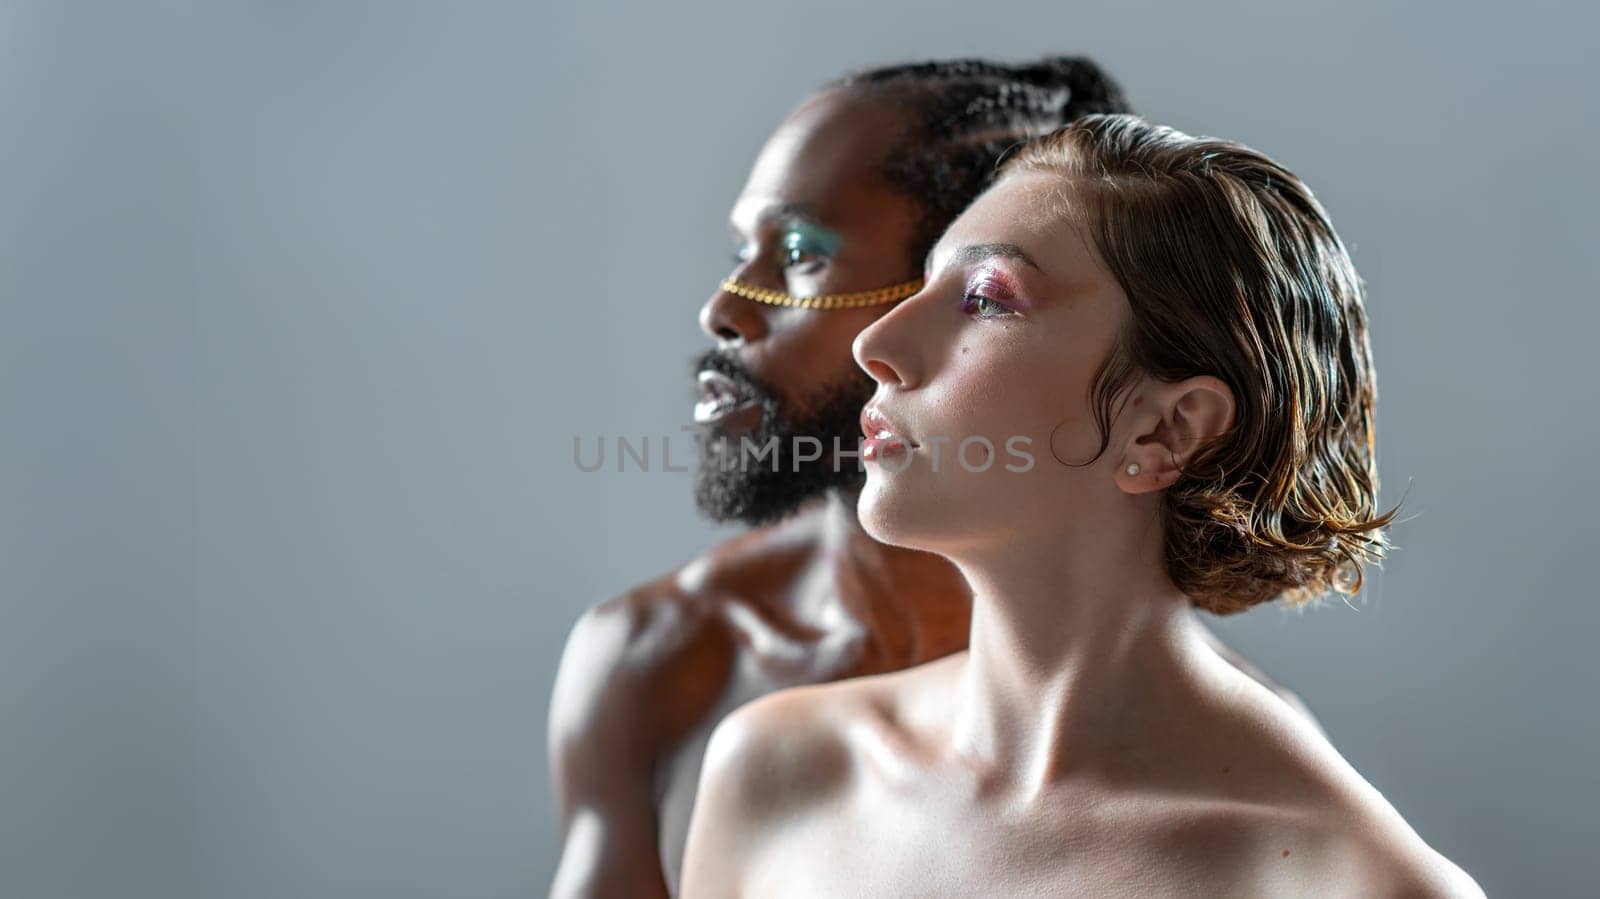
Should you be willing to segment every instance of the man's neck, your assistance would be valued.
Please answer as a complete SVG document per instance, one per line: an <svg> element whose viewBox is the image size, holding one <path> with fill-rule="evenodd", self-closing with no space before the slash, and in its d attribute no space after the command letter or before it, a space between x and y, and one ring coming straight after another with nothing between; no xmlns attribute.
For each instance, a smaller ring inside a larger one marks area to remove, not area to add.
<svg viewBox="0 0 1600 899"><path fill-rule="evenodd" d="M796 591L797 612L828 627L860 627L869 642L869 657L862 662L874 671L896 670L929 661L965 647L970 622L971 594L959 570L939 555L882 544L866 533L857 518L855 493L830 492L817 510L816 588Z"/></svg>

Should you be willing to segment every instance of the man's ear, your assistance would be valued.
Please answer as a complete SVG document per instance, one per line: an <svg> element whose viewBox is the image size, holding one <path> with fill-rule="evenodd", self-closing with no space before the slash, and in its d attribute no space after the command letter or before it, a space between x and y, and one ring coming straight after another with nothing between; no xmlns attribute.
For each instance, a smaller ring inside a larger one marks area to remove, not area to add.
<svg viewBox="0 0 1600 899"><path fill-rule="evenodd" d="M1232 390L1219 379L1211 376L1198 376L1172 383L1147 381L1136 390L1137 405L1143 406L1134 433L1116 473L1116 480L1126 493L1143 493L1166 488L1177 481L1183 469L1208 443L1226 432L1234 423L1236 406Z"/></svg>

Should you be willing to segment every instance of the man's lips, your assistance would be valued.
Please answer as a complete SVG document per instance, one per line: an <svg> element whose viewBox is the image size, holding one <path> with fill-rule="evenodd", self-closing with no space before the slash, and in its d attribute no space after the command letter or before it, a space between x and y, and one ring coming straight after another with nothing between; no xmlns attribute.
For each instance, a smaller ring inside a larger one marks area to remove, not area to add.
<svg viewBox="0 0 1600 899"><path fill-rule="evenodd" d="M860 422L864 438L861 455L862 461L870 461L893 455L906 453L917 446L898 434L894 425L875 407L869 406L862 411Z"/></svg>
<svg viewBox="0 0 1600 899"><path fill-rule="evenodd" d="M731 379L721 373L704 369L698 374L697 381L698 398L693 411L694 421L698 424L709 424L714 423L741 409L754 405L757 401L745 397L737 384Z"/></svg>

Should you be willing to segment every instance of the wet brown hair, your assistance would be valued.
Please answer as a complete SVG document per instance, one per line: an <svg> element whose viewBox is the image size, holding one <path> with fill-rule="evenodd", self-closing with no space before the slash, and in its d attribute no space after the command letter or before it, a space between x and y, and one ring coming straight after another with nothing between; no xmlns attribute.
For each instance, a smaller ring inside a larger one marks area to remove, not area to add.
<svg viewBox="0 0 1600 899"><path fill-rule="evenodd" d="M1362 566L1382 560L1394 509L1378 515L1374 428L1375 383L1360 278L1324 210L1300 179L1264 155L1234 142L1193 136L1129 115L1092 115L1031 143L1005 164L1001 178L1028 171L1058 174L1068 180L1086 235L1127 296L1133 316L1091 388L1104 452L1109 442L1109 425L1139 373L1171 383L1201 374L1217 377L1231 387L1236 403L1235 423L1190 460L1178 481L1165 491L1163 522L1167 574L1200 608L1226 615L1277 597L1299 603L1335 589L1353 593L1361 586Z"/></svg>

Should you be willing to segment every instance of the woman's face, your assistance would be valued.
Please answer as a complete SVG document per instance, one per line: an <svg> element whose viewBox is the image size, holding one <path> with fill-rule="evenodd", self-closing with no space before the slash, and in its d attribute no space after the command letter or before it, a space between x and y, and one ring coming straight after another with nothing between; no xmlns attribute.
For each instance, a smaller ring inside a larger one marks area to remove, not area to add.
<svg viewBox="0 0 1600 899"><path fill-rule="evenodd" d="M880 445L877 459L871 459L858 513L868 533L885 542L943 553L973 542L992 543L1044 528L1057 533L1068 517L1091 517L1115 498L1119 448L1115 438L1094 464L1074 469L1056 460L1080 464L1094 457L1102 443L1090 395L1094 377L1130 314L1124 293L1068 215L1075 201L1058 175L1025 172L999 182L954 222L929 256L926 288L862 331L853 344L855 359L879 384L862 420L869 439L886 430L911 446Z"/></svg>

